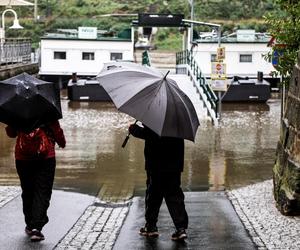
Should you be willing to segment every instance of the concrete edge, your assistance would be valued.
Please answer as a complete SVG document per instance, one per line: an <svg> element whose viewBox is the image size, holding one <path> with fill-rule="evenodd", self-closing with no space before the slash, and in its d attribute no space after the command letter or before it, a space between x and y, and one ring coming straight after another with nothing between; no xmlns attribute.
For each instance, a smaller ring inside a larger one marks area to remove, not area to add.
<svg viewBox="0 0 300 250"><path fill-rule="evenodd" d="M225 193L231 203L241 222L244 226L247 232L255 246L260 250L264 250L268 249L265 244L261 238L258 234L249 218L244 211L242 206L237 198L231 190L226 190Z"/></svg>
<svg viewBox="0 0 300 250"><path fill-rule="evenodd" d="M123 202L105 202L96 197L95 197L94 201L86 208L74 224L55 246L54 249L63 249L71 247L79 249L113 249L122 227L126 219L132 204L132 198ZM91 234L94 237L90 237Z"/></svg>

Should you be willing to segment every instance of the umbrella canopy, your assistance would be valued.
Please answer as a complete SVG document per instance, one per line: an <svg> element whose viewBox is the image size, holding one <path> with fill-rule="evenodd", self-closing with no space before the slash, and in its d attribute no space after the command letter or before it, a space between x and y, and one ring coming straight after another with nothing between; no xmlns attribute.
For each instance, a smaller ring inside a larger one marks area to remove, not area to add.
<svg viewBox="0 0 300 250"><path fill-rule="evenodd" d="M110 96L117 108L121 111L130 115L143 123L148 127L161 136L178 137L194 141L195 136L199 123L196 112L192 103L186 94L180 90L176 82L157 70L153 68L127 62L113 62L105 64L103 70L98 74L97 79Z"/></svg>
<svg viewBox="0 0 300 250"><path fill-rule="evenodd" d="M34 4L30 2L22 0L0 0L0 6L33 6Z"/></svg>
<svg viewBox="0 0 300 250"><path fill-rule="evenodd" d="M53 83L43 81L31 76L26 73L21 74L0 82L0 121L17 129L25 131L29 131L45 123L62 118L62 114L61 109L59 93L56 89Z"/></svg>

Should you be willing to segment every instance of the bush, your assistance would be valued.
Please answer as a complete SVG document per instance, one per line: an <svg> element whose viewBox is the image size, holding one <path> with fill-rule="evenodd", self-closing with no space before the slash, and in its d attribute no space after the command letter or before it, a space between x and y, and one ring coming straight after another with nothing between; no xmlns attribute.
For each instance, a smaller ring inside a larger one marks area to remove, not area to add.
<svg viewBox="0 0 300 250"><path fill-rule="evenodd" d="M300 2L297 0L275 0L276 4L280 11L274 12L269 14L265 17L267 25L269 25L269 32L276 40L271 52L267 55L266 59L271 60L275 51L279 52L281 55L278 61L278 65L276 68L278 72L283 78L283 83L288 84L289 82L292 71L295 64L300 47Z"/></svg>

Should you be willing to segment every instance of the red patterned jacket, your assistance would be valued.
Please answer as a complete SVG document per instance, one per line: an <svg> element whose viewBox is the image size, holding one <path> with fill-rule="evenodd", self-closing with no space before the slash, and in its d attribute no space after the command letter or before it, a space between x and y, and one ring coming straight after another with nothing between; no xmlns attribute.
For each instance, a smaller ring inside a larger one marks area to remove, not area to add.
<svg viewBox="0 0 300 250"><path fill-rule="evenodd" d="M60 146L58 147L64 148L66 144L66 142L64 134L62 129L58 121L57 121L47 124L47 129L51 130L51 135L52 136L48 135L51 142L51 146L47 154L44 158L44 159L51 158L55 157L55 143L56 143ZM15 149L15 158L18 160L36 160L36 158L29 157L26 155L22 154L22 152L19 145L19 132L9 126L6 127L6 132L9 137L13 138L17 137L17 139Z"/></svg>

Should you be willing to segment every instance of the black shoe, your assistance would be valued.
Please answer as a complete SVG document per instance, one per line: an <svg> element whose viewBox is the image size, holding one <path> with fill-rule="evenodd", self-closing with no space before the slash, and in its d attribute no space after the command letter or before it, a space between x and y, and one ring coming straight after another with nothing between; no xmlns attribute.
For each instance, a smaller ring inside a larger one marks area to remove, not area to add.
<svg viewBox="0 0 300 250"><path fill-rule="evenodd" d="M36 229L33 229L32 231L31 238L30 236L31 241L36 242L41 241L45 239L44 235L41 233L42 232Z"/></svg>
<svg viewBox="0 0 300 250"><path fill-rule="evenodd" d="M27 226L25 228L25 233L29 236L33 235L32 234L32 229Z"/></svg>
<svg viewBox="0 0 300 250"><path fill-rule="evenodd" d="M146 227L141 228L139 233L144 236L151 237L155 238L159 236L159 234L157 228L158 227L148 227L144 226Z"/></svg>
<svg viewBox="0 0 300 250"><path fill-rule="evenodd" d="M187 238L187 234L185 230L186 229L181 229L177 230L174 234L173 233L171 239L175 241L183 241Z"/></svg>

